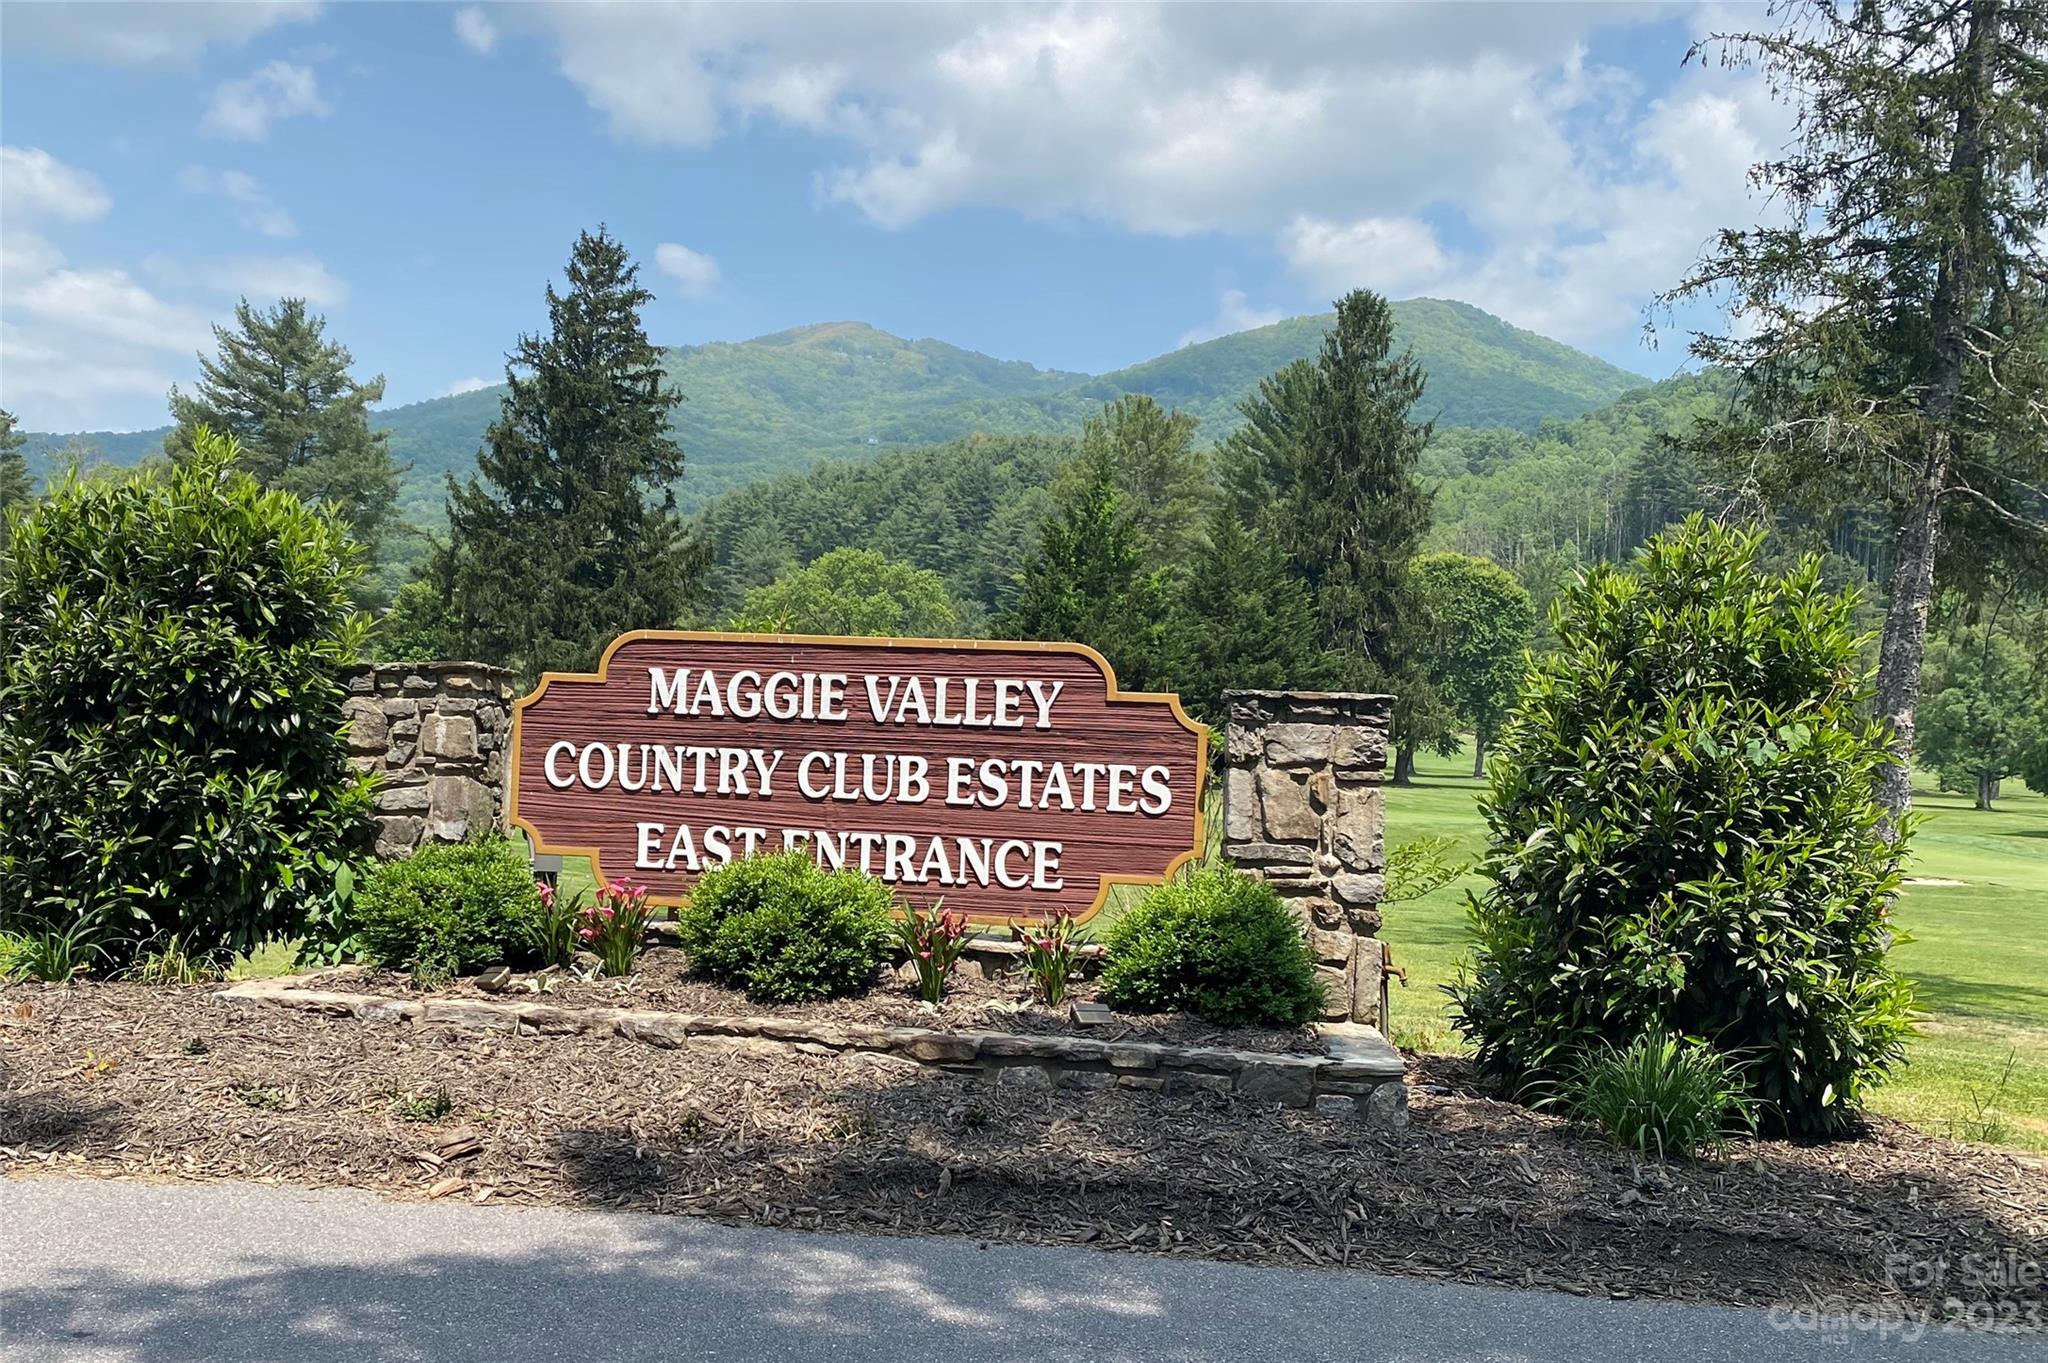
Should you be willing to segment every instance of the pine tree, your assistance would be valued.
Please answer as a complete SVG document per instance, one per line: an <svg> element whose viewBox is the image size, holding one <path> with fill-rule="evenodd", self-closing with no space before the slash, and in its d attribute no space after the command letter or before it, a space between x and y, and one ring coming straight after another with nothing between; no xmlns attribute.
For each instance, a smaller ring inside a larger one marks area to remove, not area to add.
<svg viewBox="0 0 2048 1363"><path fill-rule="evenodd" d="M1342 659L1343 685L1384 688L1396 696L1394 731L1405 752L1446 740L1452 724L1421 669L1416 637L1422 623L1405 571L1429 526L1434 494L1421 483L1417 469L1434 424L1410 419L1427 377L1410 354L1393 355L1393 317L1383 297L1360 289L1337 301L1335 322L1315 362L1299 361L1263 382L1258 394L1240 406L1246 422L1220 449L1225 490L1238 517L1279 546L1292 570L1314 593L1324 645Z"/></svg>
<svg viewBox="0 0 2048 1363"><path fill-rule="evenodd" d="M18 430L15 416L4 409L0 409L0 517L32 500L32 481L28 472L23 448L27 440Z"/></svg>
<svg viewBox="0 0 2048 1363"><path fill-rule="evenodd" d="M1695 336L1693 353L1740 375L1744 405L1739 417L1707 427L1700 447L1738 461L1755 493L1777 503L1877 502L1891 513L1892 567L1875 702L1892 733L1894 759L1880 794L1895 819L1910 806L1908 770L1938 558L1948 571L1982 565L2048 528L2048 339L2043 303L2048 285L2048 12L2038 0L1796 0L1775 32L1714 35L1690 54L1718 53L1727 64L1759 66L1777 94L1798 101L1795 139L1787 151L1753 168L1752 179L1780 211L1782 225L1724 231L1668 302L1733 296L1729 334Z"/></svg>
<svg viewBox="0 0 2048 1363"><path fill-rule="evenodd" d="M477 460L482 477L449 485L450 543L437 555L433 572L449 599L452 628L469 653L531 675L545 669L589 667L612 638L627 629L673 627L693 602L705 567L699 548L687 540L672 488L684 469L684 453L668 429L669 414L684 398L665 383L660 353L641 328L640 312L651 299L624 247L602 230L579 235L567 268L568 290L546 289L550 332L522 338L507 364L508 391Z"/></svg>
<svg viewBox="0 0 2048 1363"><path fill-rule="evenodd" d="M200 426L233 436L242 448L242 466L264 486L283 490L334 512L372 551L393 518L400 474L389 452L387 433L370 429L367 408L384 397L383 376L359 383L349 373L353 358L345 346L325 339L325 318L309 313L304 299L288 298L261 312L244 299L236 306L234 327L215 326L217 357L200 356L201 378L189 396L174 386L168 399L175 426L165 443L173 458L188 457Z"/></svg>
<svg viewBox="0 0 2048 1363"><path fill-rule="evenodd" d="M1146 689L1157 684L1165 612L1166 574L1146 567L1143 538L1116 485L1116 468L1106 449L1080 456L1081 475L1041 530L1040 546L1019 576L1017 595L994 623L1000 637L1030 640L1066 640L1088 644L1106 656L1126 689Z"/></svg>

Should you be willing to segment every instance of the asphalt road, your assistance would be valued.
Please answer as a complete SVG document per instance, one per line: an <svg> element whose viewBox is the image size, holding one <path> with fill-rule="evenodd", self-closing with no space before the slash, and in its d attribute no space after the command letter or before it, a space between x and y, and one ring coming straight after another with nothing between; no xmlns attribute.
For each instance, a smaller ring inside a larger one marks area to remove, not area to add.
<svg viewBox="0 0 2048 1363"><path fill-rule="evenodd" d="M1759 1311L1593 1300L1352 1273L1244 1267L1084 1250L983 1246L970 1239L869 1237L731 1228L689 1219L635 1214L386 1202L366 1193L297 1191L245 1184L162 1185L54 1177L0 1179L0 1357L14 1363L81 1360L334 1363L391 1360L505 1363L719 1359L745 1363L1149 1361L1199 1363L1473 1360L1477 1363L1865 1359L2048 1359L2044 1338L1885 1331L1852 1320L1831 1325Z"/></svg>

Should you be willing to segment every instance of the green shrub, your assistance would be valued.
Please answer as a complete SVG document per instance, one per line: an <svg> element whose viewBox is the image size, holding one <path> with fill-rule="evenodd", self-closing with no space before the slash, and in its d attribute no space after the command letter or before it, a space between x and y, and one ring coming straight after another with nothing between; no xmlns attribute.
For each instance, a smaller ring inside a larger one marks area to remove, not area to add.
<svg viewBox="0 0 2048 1363"><path fill-rule="evenodd" d="M1151 889L1107 934L1102 989L1111 1005L1138 1011L1184 1011L1224 1025L1301 1025L1319 1016L1324 1000L1301 924L1268 884L1226 865L1212 864Z"/></svg>
<svg viewBox="0 0 2048 1363"><path fill-rule="evenodd" d="M89 973L105 953L92 920L85 920L65 928L43 927L24 932L0 931L0 981L33 980L48 983L67 983L79 975Z"/></svg>
<svg viewBox="0 0 2048 1363"><path fill-rule="evenodd" d="M366 625L350 604L360 556L335 521L235 470L233 442L204 432L190 460L117 480L65 480L7 531L7 569L0 573L0 912L0 928L27 933L96 921L116 965L149 940L175 933L191 952L213 956L297 931L310 903L324 893L320 861L354 846L367 826L368 783L349 766L340 729L340 669L355 658Z"/></svg>
<svg viewBox="0 0 2048 1363"><path fill-rule="evenodd" d="M1584 1058L1571 1084L1569 1105L1572 1117L1598 1129L1617 1147L1651 1158L1689 1158L1706 1148L1719 1145L1730 1129L1754 1127L1753 1106L1728 1061L1707 1046L1663 1034L1647 1033L1621 1048L1602 1046Z"/></svg>
<svg viewBox="0 0 2048 1363"><path fill-rule="evenodd" d="M828 872L817 867L807 852L795 850L736 860L703 875L678 916L679 936L694 966L723 983L745 990L752 997L771 1002L793 1002L859 993L870 986L891 940L891 893L883 883L852 869Z"/></svg>
<svg viewBox="0 0 2048 1363"><path fill-rule="evenodd" d="M1737 1063L1767 1122L1800 1133L1837 1129L1903 1054L1911 991L1889 971L1889 902L1898 883L1903 840L1889 832L1872 786L1886 756L1883 731L1867 716L1853 595L1824 591L1815 558L1779 578L1756 568L1760 537L1694 520L1648 544L1634 569L1595 568L1552 609L1559 650L1536 663L1488 771L1486 892L1469 903L1476 941L1473 969L1452 987L1457 1020L1486 1068L1518 1082L1561 1082L1582 1053L1654 1033L1703 1037Z"/></svg>
<svg viewBox="0 0 2048 1363"><path fill-rule="evenodd" d="M459 844L425 846L406 858L377 865L357 888L352 905L359 936L371 961L387 967L408 969L425 982L470 973L488 964L531 960L541 949L545 909L523 843L493 836Z"/></svg>

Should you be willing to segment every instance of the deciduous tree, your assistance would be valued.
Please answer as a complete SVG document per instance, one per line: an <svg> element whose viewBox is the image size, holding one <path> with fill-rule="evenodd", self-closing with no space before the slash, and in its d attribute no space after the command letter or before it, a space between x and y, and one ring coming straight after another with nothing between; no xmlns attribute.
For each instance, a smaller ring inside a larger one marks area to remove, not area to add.
<svg viewBox="0 0 2048 1363"><path fill-rule="evenodd" d="M769 584L749 590L729 628L747 632L904 637L954 637L959 631L958 614L938 573L895 560L873 550L843 548L829 552L805 567L793 569Z"/></svg>
<svg viewBox="0 0 2048 1363"><path fill-rule="evenodd" d="M1475 733L1474 776L1483 775L1485 755L1513 706L1535 621L1530 595L1511 573L1488 559L1455 553L1433 553L1415 558L1409 572L1426 618L1423 649L1426 673L1433 688L1460 721Z"/></svg>

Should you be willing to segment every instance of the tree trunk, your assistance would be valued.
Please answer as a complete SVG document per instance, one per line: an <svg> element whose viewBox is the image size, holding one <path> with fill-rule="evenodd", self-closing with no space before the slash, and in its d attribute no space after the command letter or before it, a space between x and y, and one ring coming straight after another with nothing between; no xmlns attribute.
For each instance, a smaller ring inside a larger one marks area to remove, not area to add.
<svg viewBox="0 0 2048 1363"><path fill-rule="evenodd" d="M1997 781L1989 773L1979 772L1977 779L1976 808L1985 811L1991 810L1997 793Z"/></svg>
<svg viewBox="0 0 2048 1363"><path fill-rule="evenodd" d="M1397 747L1393 780L1393 785L1406 786L1412 784L1415 768L1415 755L1413 747Z"/></svg>
<svg viewBox="0 0 2048 1363"><path fill-rule="evenodd" d="M1474 751L1473 778L1478 779L1484 777L1486 746L1483 736L1475 734Z"/></svg>
<svg viewBox="0 0 2048 1363"><path fill-rule="evenodd" d="M2000 26L2001 0L1972 0L1954 112L1955 131L1949 166L1957 195L1957 220L1941 255L1930 311L1934 354L1920 411L1924 427L1922 455L1895 539L1895 557L1877 677L1877 714L1890 727L1892 763L1881 771L1876 794L1887 808L1893 828L1911 807L1910 761L1936 555L1940 546L1942 502L1953 468L1956 413L1969 354L1968 331L1973 296L1978 288L1980 234L1984 231L1984 121L1990 100L1989 53Z"/></svg>

